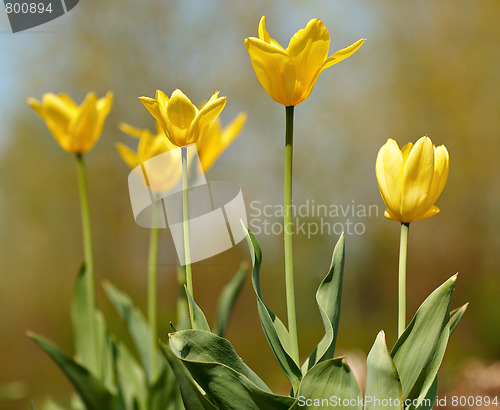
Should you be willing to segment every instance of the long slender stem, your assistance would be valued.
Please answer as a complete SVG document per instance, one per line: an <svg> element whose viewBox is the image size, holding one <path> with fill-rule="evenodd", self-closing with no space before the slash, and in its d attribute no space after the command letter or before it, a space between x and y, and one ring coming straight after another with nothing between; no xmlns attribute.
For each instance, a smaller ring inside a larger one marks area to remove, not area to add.
<svg viewBox="0 0 500 410"><path fill-rule="evenodd" d="M87 309L87 316L89 324L90 338L94 345L92 350L94 351L93 363L88 364L91 369L97 370L100 362L99 355L96 326L94 318L95 302L95 289L94 266L92 244L91 223L86 174L84 165L83 154L76 153L77 173L78 184L81 208L82 229L83 239L86 285L86 292L88 300Z"/></svg>
<svg viewBox="0 0 500 410"><path fill-rule="evenodd" d="M189 213L188 190L188 180L187 147L181 147L182 163L182 184L183 206L183 227L184 247L185 259L186 281L187 288L192 297L194 298L191 264L190 242L189 229ZM194 316L191 308L189 309L191 325L194 329Z"/></svg>
<svg viewBox="0 0 500 410"><path fill-rule="evenodd" d="M402 223L401 226L400 247L399 264L399 292L398 315L398 337L400 337L406 327L406 275L407 257L408 241L409 227L409 223Z"/></svg>
<svg viewBox="0 0 500 410"><path fill-rule="evenodd" d="M157 346L157 271L158 249L159 229L158 225L159 217L159 201L153 202L152 223L150 235L148 262L148 299L147 303L148 315L148 320L151 333L150 349L151 357L151 372L152 382L156 379L157 369L157 362L156 358Z"/></svg>
<svg viewBox="0 0 500 410"><path fill-rule="evenodd" d="M292 176L293 154L293 126L294 106L288 106L286 109L286 133L285 156L284 189L284 237L286 293L288 322L291 344L291 356L299 367L300 363L296 314L293 266L293 241L292 208Z"/></svg>

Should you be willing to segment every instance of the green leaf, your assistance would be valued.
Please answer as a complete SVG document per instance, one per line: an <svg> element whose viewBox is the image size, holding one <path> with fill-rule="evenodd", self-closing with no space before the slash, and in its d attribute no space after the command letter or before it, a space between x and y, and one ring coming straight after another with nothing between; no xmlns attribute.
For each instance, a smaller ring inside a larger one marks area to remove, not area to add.
<svg viewBox="0 0 500 410"><path fill-rule="evenodd" d="M94 309L98 347L98 351L100 352L100 360L97 377L105 386L108 390L114 394L116 393L116 384L114 368L114 362L115 348L110 336L107 331L104 317L102 313L99 309Z"/></svg>
<svg viewBox="0 0 500 410"><path fill-rule="evenodd" d="M131 410L138 409L147 410L147 395L148 393L146 387L147 384L146 377L143 370L123 344L117 343L117 348L115 360L117 376L121 395L123 396L126 409Z"/></svg>
<svg viewBox="0 0 500 410"><path fill-rule="evenodd" d="M436 376L433 383L432 384L425 397L418 406L419 407L415 407L412 405L409 406L408 409L423 410L432 410L436 401L438 393L438 377Z"/></svg>
<svg viewBox="0 0 500 410"><path fill-rule="evenodd" d="M453 334L458 325L462 318L462 317L467 309L469 303L467 303L462 306L450 312L450 337L452 333Z"/></svg>
<svg viewBox="0 0 500 410"><path fill-rule="evenodd" d="M449 338L450 330L450 319L449 306L456 280L456 274L434 291L421 305L410 323L396 343L391 353L402 383L404 399L416 400L423 400L426 396L433 383L444 355Z"/></svg>
<svg viewBox="0 0 500 410"><path fill-rule="evenodd" d="M156 375L152 374L151 358L152 356L150 351L152 344L152 335L148 324L143 314L136 306L130 297L123 292L119 290L109 282L105 282L103 286L107 295L122 319L125 323L131 336L143 367L146 371L150 383L154 382ZM159 372L164 367L164 363L158 351L157 359Z"/></svg>
<svg viewBox="0 0 500 410"><path fill-rule="evenodd" d="M205 331L185 330L170 335L170 346L175 356L180 359L193 378L206 393L218 409L226 410L232 409L236 410L245 409L253 410L266 409L287 409L295 402L292 398L273 394L251 369L242 362L228 341L214 334Z"/></svg>
<svg viewBox="0 0 500 410"><path fill-rule="evenodd" d="M214 333L222 337L224 336L232 312L237 299L243 287L246 277L248 267L243 264L242 265L230 282L228 282L222 291L218 303L215 323L214 326Z"/></svg>
<svg viewBox="0 0 500 410"><path fill-rule="evenodd" d="M385 334L382 330L378 335L370 352L367 359L367 375L365 393L365 410L403 409L403 396L401 384L396 367L390 355L386 343Z"/></svg>
<svg viewBox="0 0 500 410"><path fill-rule="evenodd" d="M290 381L295 393L302 377L301 370L292 358L290 354L290 347L289 334L286 328L279 318L267 307L263 300L260 287L260 270L262 259L262 252L257 240L251 231L247 229L247 239L253 263L252 280L253 287L256 294L258 311L261 324L268 343L285 374Z"/></svg>
<svg viewBox="0 0 500 410"><path fill-rule="evenodd" d="M72 302L71 313L75 347L75 357L78 362L82 364L91 372L99 378L100 372L98 368L98 355L96 349L96 341L93 336L94 334L93 330L97 325L94 323L95 317L90 318L88 313L90 300L88 293L86 276L88 274L84 263L82 265L77 276Z"/></svg>
<svg viewBox="0 0 500 410"><path fill-rule="evenodd" d="M28 336L36 342L52 359L59 367L74 387L89 410L101 410L106 409L112 410L117 408L117 398L111 394L102 383L93 376L88 370L77 363L72 359L61 351L54 345L46 339L33 333L28 333Z"/></svg>
<svg viewBox="0 0 500 410"><path fill-rule="evenodd" d="M322 319L325 330L325 334L310 356L302 366L302 372L305 373L317 363L334 357L334 353L340 317L343 276L345 251L345 246L344 235L342 234L337 243L334 250L329 271L327 275L320 285L316 294L316 299Z"/></svg>
<svg viewBox="0 0 500 410"><path fill-rule="evenodd" d="M299 388L296 401L290 410L305 409L331 409L332 407L362 410L363 397L361 389L348 365L343 357L335 359L330 359L319 363L310 369L308 373L304 376Z"/></svg>
<svg viewBox="0 0 500 410"><path fill-rule="evenodd" d="M200 330L204 330L210 332L210 328L205 316L201 308L197 305L192 296L189 292L185 284L184 288L188 299L189 307L193 314L194 328Z"/></svg>
<svg viewBox="0 0 500 410"><path fill-rule="evenodd" d="M160 342L160 347L175 375L179 386L184 406L189 410L212 410L217 409L205 396L200 390L190 374L185 367L180 359L175 356L170 347L170 346Z"/></svg>
<svg viewBox="0 0 500 410"><path fill-rule="evenodd" d="M221 363L242 374L258 387L269 392L272 392L267 386L240 358L229 341L225 339L207 331L193 330L183 330L169 335L170 339L170 345L174 354L178 357L183 360L198 362L210 362Z"/></svg>

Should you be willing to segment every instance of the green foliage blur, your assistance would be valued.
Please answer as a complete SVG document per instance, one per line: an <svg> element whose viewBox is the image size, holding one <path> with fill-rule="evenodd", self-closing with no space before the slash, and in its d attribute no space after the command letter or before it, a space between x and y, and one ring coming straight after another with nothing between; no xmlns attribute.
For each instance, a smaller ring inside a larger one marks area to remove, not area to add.
<svg viewBox="0 0 500 410"><path fill-rule="evenodd" d="M342 312L337 351L359 351L366 355L379 330L386 330L389 346L396 340L399 224L385 220L374 171L376 154L388 138L395 138L401 146L426 134L438 145L445 144L450 152L450 178L437 204L441 211L438 216L411 224L408 265L408 321L426 296L455 272L460 272L451 307L470 301L470 307L450 343L441 372L443 388L452 388L457 374L471 356L491 362L500 359L500 274L499 270L500 228L500 150L499 1L491 0L476 2L466 0L405 2L357 0L259 1L223 0L212 2L193 1L135 2L128 0L82 0L72 11L57 20L24 33L9 34L6 19L1 21L2 72L10 77L1 79L0 170L0 385L22 380L28 390L24 399L0 404L0 409L26 409L32 398L39 407L48 396L68 403L71 387L53 363L24 335L28 329L46 336L71 353L70 301L77 271L83 259L79 205L73 157L58 146L43 123L25 102L28 96L39 98L46 92L66 92L80 102L88 91L114 91L115 102L100 141L86 157L93 228L97 284L108 279L131 295L145 309L148 230L135 225L128 196L127 169L113 146L119 141L133 142L117 129L122 120L142 128L154 128L153 121L137 97L152 96L157 88L169 93L179 87L197 104L217 90L229 100L220 118L225 125L240 111L248 112L246 129L209 172L208 179L232 179L243 188L251 228L263 228L263 206L281 204L285 110L269 98L255 76L242 40L257 33L259 18L265 14L268 32L282 44L311 18L321 18L331 34L330 54L363 36L368 40L354 56L322 73L310 98L295 109L294 204L377 205L371 216L327 217L329 224L362 223L363 233L346 235L346 260ZM338 234L295 235L295 259L299 339L303 358L312 351L323 331L313 294L327 271ZM239 300L227 336L246 363L275 391L287 394L287 384L263 336L257 314L255 296L248 281ZM193 266L196 300L212 321L219 291L249 255L245 241L235 248ZM262 289L267 304L286 322L282 236L256 232L263 249ZM166 340L169 320L175 317L176 279L176 256L169 230L161 232L159 271L159 336ZM97 302L107 316L110 329L126 339L124 328L99 285ZM301 217L302 222L319 222L317 217ZM280 217L264 217L275 227Z"/></svg>

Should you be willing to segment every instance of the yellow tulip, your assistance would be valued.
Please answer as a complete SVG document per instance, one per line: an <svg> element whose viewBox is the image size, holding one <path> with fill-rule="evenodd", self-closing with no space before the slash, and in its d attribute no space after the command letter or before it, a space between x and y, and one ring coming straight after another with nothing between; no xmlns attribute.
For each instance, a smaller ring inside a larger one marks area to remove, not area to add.
<svg viewBox="0 0 500 410"><path fill-rule="evenodd" d="M170 98L163 92L159 90L156 93L155 99L147 97L139 97L144 105L161 126L167 137L173 144L180 147L199 142L209 130L224 107L226 102L226 97L219 97L219 92L214 93L208 102L199 110L180 89L176 89L172 94Z"/></svg>
<svg viewBox="0 0 500 410"><path fill-rule="evenodd" d="M106 118L110 111L113 101L113 95L109 91L104 98L98 99L95 93L91 91L86 97L82 104L79 106L66 94L62 93L58 95L51 93L44 94L41 102L33 98L28 98L27 102L35 111L39 115L44 119L50 131L56 140L63 149L72 153L81 154L91 150L100 137L104 124Z"/></svg>
<svg viewBox="0 0 500 410"><path fill-rule="evenodd" d="M360 48L365 39L359 40L350 46L340 50L328 57L330 38L327 30L320 19L311 19L304 29L299 30L291 39L286 50L278 42L270 37L265 27L265 17L263 16L260 21L258 32L259 38L252 37L245 39L245 45L250 56L251 62L259 81L272 99L285 106L295 106L307 99L311 93L320 74L323 70L347 58Z"/></svg>
<svg viewBox="0 0 500 410"><path fill-rule="evenodd" d="M400 150L396 141L390 139L383 145L378 154L376 162L376 174L380 192L387 207L385 214L386 218L404 223L410 223L416 220L427 218L436 214L441 210L434 205L441 193L446 183L449 169L449 155L445 146L434 147L429 137L425 136L418 140L415 144L409 143Z"/></svg>
<svg viewBox="0 0 500 410"><path fill-rule="evenodd" d="M122 123L119 128L125 133L131 136L139 139L138 147L136 152L126 145L122 143L115 144L117 149L124 162L133 170L142 174L147 185L156 193L163 193L171 189L180 181L181 175L181 154L179 148L166 139L162 130L157 122L157 133L153 134L149 129L139 129L128 124ZM145 166L144 163L152 158L167 152L171 150L171 155L161 163Z"/></svg>
<svg viewBox="0 0 500 410"><path fill-rule="evenodd" d="M206 134L196 145L202 167L205 172L209 169L226 148L231 144L241 131L246 121L246 114L240 113L230 124L223 128L221 126L219 119L216 120L210 129Z"/></svg>

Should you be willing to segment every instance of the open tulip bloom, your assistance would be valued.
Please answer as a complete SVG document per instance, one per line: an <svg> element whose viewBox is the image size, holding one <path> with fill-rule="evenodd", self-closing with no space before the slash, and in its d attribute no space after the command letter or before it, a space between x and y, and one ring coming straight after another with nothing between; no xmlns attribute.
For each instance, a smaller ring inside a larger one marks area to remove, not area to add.
<svg viewBox="0 0 500 410"><path fill-rule="evenodd" d="M361 47L365 39L360 39L348 47L340 50L328 57L330 40L329 33L320 19L311 19L304 29L299 30L291 39L286 50L278 42L270 37L265 26L265 17L263 16L260 21L258 32L258 38L250 37L245 40L245 45L250 56L251 62L259 81L272 99L285 106L296 106L309 97L319 76L323 70L337 63L350 56Z"/></svg>
<svg viewBox="0 0 500 410"><path fill-rule="evenodd" d="M95 93L91 92L86 97L82 104L79 107L67 94L63 93L58 95L51 93L44 94L41 102L33 98L28 98L28 103L35 111L39 115L44 119L49 129L60 146L66 151L77 154L81 154L91 150L101 135L105 120L110 111L113 100L112 92L108 92L105 97L98 99Z"/></svg>
<svg viewBox="0 0 500 410"><path fill-rule="evenodd" d="M194 143L198 143L209 130L224 107L226 102L226 97L219 97L219 92L214 93L208 102L199 110L181 90L176 89L169 98L163 91L157 90L155 98L144 97L140 97L141 101L155 119L159 122L167 137L175 146L182 147Z"/></svg>

